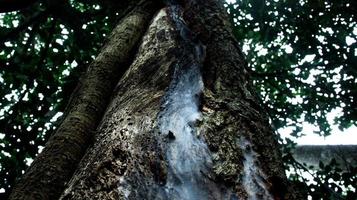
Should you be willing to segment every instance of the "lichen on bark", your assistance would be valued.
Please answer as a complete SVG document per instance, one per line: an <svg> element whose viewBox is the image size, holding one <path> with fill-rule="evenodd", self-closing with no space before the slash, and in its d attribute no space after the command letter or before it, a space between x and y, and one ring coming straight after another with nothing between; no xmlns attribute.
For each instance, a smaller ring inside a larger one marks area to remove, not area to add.
<svg viewBox="0 0 357 200"><path fill-rule="evenodd" d="M142 40L134 60L115 87L111 101L94 135L94 140L60 198L61 200L78 199L193 199L199 197L206 199L246 199L260 197L280 199L297 199L289 187L284 171L278 146L266 115L252 86L244 58L232 34L223 2L219 0L184 0L174 3L170 3L156 14ZM108 57L120 56L124 51L111 49L118 45L127 45L129 34L114 38L98 57L98 61L92 65L112 65L117 62L107 61ZM187 142L188 146L194 146L200 143L198 150L203 152L193 152L192 156L180 151L185 145L173 147L175 139L179 139L177 130L173 128L170 123L182 123L192 137ZM97 101L99 97L97 91L106 87L95 82L99 87L92 87L91 82L86 86L92 89L94 93L83 93L83 97L74 99L73 109L84 100ZM186 177L177 169L180 153L193 162L192 177ZM180 104L180 100L193 110L195 116L188 116L181 110L175 110L167 116L168 104ZM145 25L140 23L141 30L132 30L132 26L139 25L129 23L138 16L152 12L134 12L127 24L125 30L142 31ZM115 71L101 70L97 71L93 70L93 74L87 77L99 78L105 83L103 72L113 75ZM197 184L191 189L196 191L192 192L187 189L190 185L181 188L186 182ZM198 73L202 70L203 86L200 77L185 73ZM96 102L84 108L96 110ZM85 117L93 117L93 112L85 114ZM188 70L193 65L199 70ZM177 118L170 116L176 114L182 115ZM247 181L247 177L253 179L258 181ZM182 81L182 77L188 79L188 82ZM104 105L100 104L100 109L105 109ZM169 192L176 189L175 193ZM177 98L174 102L171 98ZM196 162L194 158L201 160Z"/></svg>
<svg viewBox="0 0 357 200"><path fill-rule="evenodd" d="M206 45L207 55L203 68L203 78L205 86L202 99L202 103L203 119L200 126L201 132L205 136L206 141L214 155L214 171L218 179L221 179L226 184L230 185L240 198L244 199L248 198L247 189L243 184L244 170L244 166L243 162L247 159L244 154L244 147L242 147L240 142L241 138L245 138L251 144L251 148L257 153L256 161L254 162L264 175L263 181L269 193L276 199L298 199L295 194L289 193L288 183L281 158L280 150L273 131L269 124L269 120L253 87L250 79L250 75L243 55L232 33L227 14L222 1L214 0L183 0L186 7L185 18L189 24L190 28L196 31L201 41ZM258 195L265 192L257 191Z"/></svg>
<svg viewBox="0 0 357 200"><path fill-rule="evenodd" d="M206 199L223 199L232 198L246 199L256 197L262 197L279 199L298 199L288 192L288 182L285 175L277 142L264 112L250 82L249 74L242 54L231 32L227 16L221 1L213 0L182 1L182 16L168 16L168 7L160 11L152 22L144 38L134 62L117 85L115 95L97 132L94 146L89 150L61 199L83 199L91 197L97 199L166 199L172 196L167 191L167 181L173 181L170 174L174 170L168 156L172 155L167 153L171 140L175 140L175 132L161 133L158 117L163 109L163 100L178 63L187 64L192 55L185 54L185 45L183 34L200 41L206 46L207 56L202 66L204 87L200 100L200 109L203 117L189 126L197 126L200 136L209 147L209 151L205 159L212 156L213 165L202 171L207 180L203 179L201 189L214 188L214 184L220 185L220 189L208 196L200 196ZM183 18L188 23L188 30L175 28L175 21L169 17ZM242 138L249 142L249 148L242 145ZM245 181L251 176L258 181ZM255 171L250 173L248 163ZM205 193L198 192L190 197ZM174 194L173 198L180 198ZM171 187L177 187L170 183Z"/></svg>

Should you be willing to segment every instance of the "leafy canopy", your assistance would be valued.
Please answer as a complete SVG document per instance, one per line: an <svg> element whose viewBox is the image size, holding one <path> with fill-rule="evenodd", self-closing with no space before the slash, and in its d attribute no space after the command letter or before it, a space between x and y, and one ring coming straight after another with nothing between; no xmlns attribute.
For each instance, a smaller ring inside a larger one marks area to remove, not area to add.
<svg viewBox="0 0 357 200"><path fill-rule="evenodd" d="M357 107L355 102L357 93L356 81L357 69L354 65L356 61L356 37L357 33L356 16L356 5L355 1L289 0L280 1L268 0L241 0L226 5L232 21L234 33L246 54L255 84L268 110L275 129L290 127L294 130L292 135L297 137L302 135L302 122L306 121L318 127L317 133L321 135L329 135L332 128L325 115L338 108L342 113L334 120L342 130L357 123ZM81 0L39 0L18 11L10 12L0 15L0 172L0 198L7 196L16 178L20 176L42 148L50 135L57 127L66 104L81 74L105 42L105 38L120 18L131 9L135 1L121 1L114 6L109 1ZM340 188L353 188L356 184L356 170L344 175L337 167L327 169L323 165L317 176L317 184L304 184L303 177L292 174L291 178L298 183L302 183L301 187L315 198L330 196L337 197L353 195ZM296 164L288 153L290 149L285 147L285 161L300 171L304 166ZM295 146L288 140L283 142L288 147ZM331 185L328 179L332 178L337 184Z"/></svg>
<svg viewBox="0 0 357 200"><path fill-rule="evenodd" d="M293 130L291 135L295 137L303 136L303 123L309 123L315 126L315 133L325 137L331 133L331 124L326 117L333 111L340 111L332 123L337 124L341 130L357 124L357 91L356 82L357 70L356 65L357 41L357 3L353 1L340 1L304 0L296 1L292 0L278 1L270 0L266 1L260 0L242 0L227 4L233 26L234 33L240 42L247 57L249 65L252 70L253 79L268 111L273 125L276 130L289 127ZM340 166L333 160L326 167L322 162L319 170L312 171L306 166L296 162L290 154L290 150L296 144L288 139L283 142L285 155L284 160L293 171L290 178L299 184L304 191L315 199L353 199L357 198L353 191L356 191L357 179L357 166L350 166L350 170L342 171ZM311 173L312 184L306 177L305 173Z"/></svg>

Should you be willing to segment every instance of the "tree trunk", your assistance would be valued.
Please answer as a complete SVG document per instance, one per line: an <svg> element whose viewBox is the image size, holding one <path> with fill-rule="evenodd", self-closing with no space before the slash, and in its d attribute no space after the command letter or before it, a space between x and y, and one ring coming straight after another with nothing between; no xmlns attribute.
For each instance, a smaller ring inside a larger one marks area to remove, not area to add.
<svg viewBox="0 0 357 200"><path fill-rule="evenodd" d="M98 129L94 144L87 152L74 176L60 199L218 199L299 199L294 192L289 191L288 182L285 175L278 144L274 138L274 134L268 123L268 118L262 109L250 83L248 71L240 50L232 34L222 2L217 0L186 1L181 4L170 3L157 14L143 39L139 50L133 63L118 84L114 96Z"/></svg>
<svg viewBox="0 0 357 200"><path fill-rule="evenodd" d="M97 126L103 115L117 81L126 70L130 64L133 51L138 44L144 32L154 13L157 9L157 5L147 0L145 3L141 3L119 23L119 25L113 30L109 41L103 48L95 60L89 67L86 73L79 82L70 100L64 119L54 135L48 141L42 153L37 157L21 179L16 184L9 198L15 200L25 199L34 200L49 200L58 199L59 195L63 192L65 183L70 179L84 153L94 137L93 134Z"/></svg>
<svg viewBox="0 0 357 200"><path fill-rule="evenodd" d="M73 199L206 199L304 199L290 188L285 174L278 143L270 126L265 112L262 108L252 86L243 56L231 32L226 12L222 0L183 0L178 3L171 1L155 15L143 39L134 60L117 85L110 103L96 131L93 145L89 148L60 198L64 200Z"/></svg>

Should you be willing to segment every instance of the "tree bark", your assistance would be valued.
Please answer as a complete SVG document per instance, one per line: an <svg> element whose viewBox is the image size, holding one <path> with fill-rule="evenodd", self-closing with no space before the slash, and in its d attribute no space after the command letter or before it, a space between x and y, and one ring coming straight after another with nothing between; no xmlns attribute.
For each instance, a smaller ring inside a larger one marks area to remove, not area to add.
<svg viewBox="0 0 357 200"><path fill-rule="evenodd" d="M279 147L266 115L253 89L243 56L231 32L227 15L222 0L184 0L177 2L168 0L167 5L156 14L143 38L134 60L112 92L115 81L123 71L106 67L128 62L129 51L136 43L142 31L146 29L146 22L151 15L153 9L133 13L124 19L112 36L109 43L89 69L88 73L72 102L69 113L55 135L49 141L44 151L36 160L13 193L12 199L56 199L64 187L66 188L59 198L63 200L76 199L229 199L304 199L291 188L285 175ZM89 142L91 134L100 119L102 119L94 135L94 142L86 152L70 181L64 185L72 173L77 161L81 158ZM110 104L105 106L110 93L114 94ZM106 109L104 117L100 114Z"/></svg>
<svg viewBox="0 0 357 200"><path fill-rule="evenodd" d="M97 130L93 146L88 150L60 199L66 200L71 199L304 199L289 184L284 171L278 144L265 112L262 108L251 84L249 74L242 54L231 32L223 1L217 0L189 0L178 3L171 1L154 18L143 40L133 63L117 85L113 98Z"/></svg>
<svg viewBox="0 0 357 200"><path fill-rule="evenodd" d="M42 153L36 158L23 177L16 184L10 196L10 199L17 199L50 200L57 199L62 192L65 184L71 177L85 151L92 140L94 132L106 108L113 90L119 78L129 66L133 52L144 32L156 9L154 3L148 1L139 5L136 9L123 19L113 31L109 41L88 69L87 73L80 81L71 99L65 118L56 132L48 141Z"/></svg>

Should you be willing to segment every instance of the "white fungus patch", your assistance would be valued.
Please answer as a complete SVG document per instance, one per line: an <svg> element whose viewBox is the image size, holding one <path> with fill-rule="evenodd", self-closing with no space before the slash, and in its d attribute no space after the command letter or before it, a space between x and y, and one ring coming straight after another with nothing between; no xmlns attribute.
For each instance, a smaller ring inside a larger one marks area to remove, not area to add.
<svg viewBox="0 0 357 200"><path fill-rule="evenodd" d="M193 65L190 68L180 72L176 71L175 74L176 80L173 81L167 94L166 99L163 105L165 109L161 114L159 121L161 132L168 135L171 141L168 145L167 156L169 167L169 172L166 187L166 191L172 199L205 199L204 197L208 195L206 191L202 191L200 187L203 179L201 171L206 171L206 166L211 164L210 156L207 147L204 142L197 138L194 126L195 121L200 118L200 113L198 107L198 98L203 86L198 67Z"/></svg>
<svg viewBox="0 0 357 200"><path fill-rule="evenodd" d="M122 193L125 199L129 199L129 196L131 192L130 188L131 190L130 184L129 186L123 177L120 177L119 182L119 184L118 189L120 193Z"/></svg>
<svg viewBox="0 0 357 200"><path fill-rule="evenodd" d="M253 151L251 143L243 137L242 137L239 142L240 146L242 149L244 154L243 155L245 160L244 160L243 164L244 166L243 185L248 195L248 199L251 200L273 200L273 198L269 192L265 183L264 184L265 175L257 165L257 156L256 152Z"/></svg>
<svg viewBox="0 0 357 200"><path fill-rule="evenodd" d="M170 5L169 10L171 18L183 41L184 49L183 48L184 55L178 59L174 69L173 77L162 103L162 110L159 114L158 125L160 132L165 135L168 141L166 153L166 157L168 164L168 173L166 183L162 191L158 193L158 198L178 200L219 199L226 199L226 192L218 185L208 178L212 165L212 161L210 153L206 144L198 136L195 124L201 117L201 113L199 109L199 104L200 96L204 87L200 70L205 55L204 50L204 46L199 42L194 42L189 29L186 25L181 16L182 12L179 6L175 5Z"/></svg>

